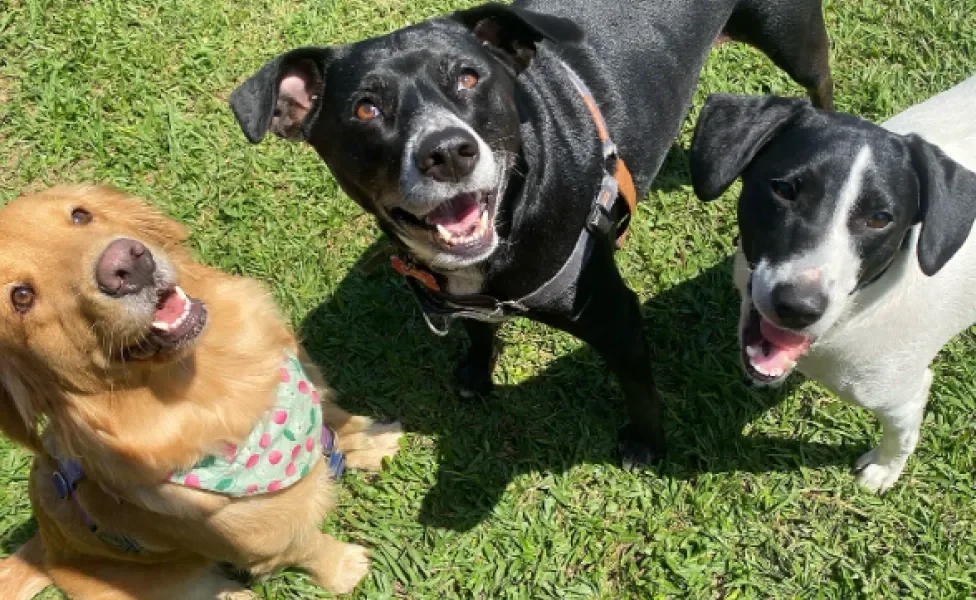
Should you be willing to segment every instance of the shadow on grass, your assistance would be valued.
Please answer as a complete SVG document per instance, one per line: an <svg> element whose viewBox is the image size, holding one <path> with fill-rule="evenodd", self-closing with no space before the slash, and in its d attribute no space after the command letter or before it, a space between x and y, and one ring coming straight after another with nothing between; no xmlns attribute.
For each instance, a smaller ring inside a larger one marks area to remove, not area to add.
<svg viewBox="0 0 976 600"><path fill-rule="evenodd" d="M5 532L0 539L0 552L6 555L12 554L30 538L37 530L37 524L34 518L30 518L18 524L11 529Z"/></svg>
<svg viewBox="0 0 976 600"><path fill-rule="evenodd" d="M342 405L353 412L399 418L407 430L436 436L439 465L436 484L425 500L421 518L425 524L466 531L488 516L513 476L530 471L562 471L580 463L614 463L616 430L625 420L624 402L611 375L592 351L585 347L554 359L541 373L517 385L500 386L488 401L460 401L453 394L454 361L463 341L459 325L445 341L435 338L428 331L408 290L390 269L381 269L368 275L358 268L352 270L335 295L307 316L303 331L306 347L341 394ZM856 453L850 448L791 440L741 435L744 427L779 400L786 391L755 390L747 386L740 372L736 334L737 299L731 283L731 258L645 302L644 312L658 383L667 401L668 460L656 469L659 476L693 480L699 473L786 471L849 462Z"/></svg>
<svg viewBox="0 0 976 600"><path fill-rule="evenodd" d="M425 499L421 519L425 524L467 531L489 515L514 475L536 471L560 472L580 463L615 463L616 430L625 422L625 407L616 383L594 352L584 347L557 357L541 373L517 385L499 386L487 401L461 401L454 396L453 371L464 341L462 328L456 323L447 339L437 339L428 330L406 285L387 267L370 272L366 266L384 242L378 241L360 260L330 299L309 314L301 327L306 348L323 369L328 381L340 392L341 405L356 413L399 418L407 430L435 436L439 466L435 485ZM655 469L659 477L693 479L700 473L786 471L849 462L856 453L852 448L742 434L744 427L777 402L789 390L754 390L745 383L740 366L736 334L738 307L729 258L646 301L642 309L656 376L667 403L665 425L669 438L669 458ZM527 352L535 359L552 346L506 349L508 373L495 372L495 380L521 380L516 353ZM683 150L677 146L670 154L656 189L666 189L682 177Z"/></svg>

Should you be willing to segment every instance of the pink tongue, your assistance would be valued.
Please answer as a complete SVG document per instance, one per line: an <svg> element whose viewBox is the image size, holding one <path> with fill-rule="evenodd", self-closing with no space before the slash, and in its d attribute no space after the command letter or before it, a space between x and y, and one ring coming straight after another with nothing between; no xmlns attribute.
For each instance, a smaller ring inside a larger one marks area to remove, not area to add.
<svg viewBox="0 0 976 600"><path fill-rule="evenodd" d="M185 307L185 301L174 291L169 291L157 306L154 316L154 321L170 324L176 322L183 312Z"/></svg>
<svg viewBox="0 0 976 600"><path fill-rule="evenodd" d="M455 235L466 235L477 226L481 215L479 204L476 199L467 197L449 200L427 215L426 220L432 225L440 225Z"/></svg>
<svg viewBox="0 0 976 600"><path fill-rule="evenodd" d="M760 367L766 372L772 374L784 373L792 368L792 363L807 350L810 344L810 338L806 336L779 328L761 317L760 328L763 338L769 344L761 344L763 352L769 346L768 353L761 352L749 358L754 367Z"/></svg>
<svg viewBox="0 0 976 600"><path fill-rule="evenodd" d="M804 335L780 328L761 317L760 328L763 338L776 346L786 350L802 346L804 350L809 344L810 338Z"/></svg>

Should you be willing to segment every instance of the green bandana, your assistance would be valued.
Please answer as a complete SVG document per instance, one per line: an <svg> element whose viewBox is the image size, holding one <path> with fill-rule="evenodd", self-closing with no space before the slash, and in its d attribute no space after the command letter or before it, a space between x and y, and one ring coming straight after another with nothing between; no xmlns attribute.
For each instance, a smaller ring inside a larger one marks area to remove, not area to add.
<svg viewBox="0 0 976 600"><path fill-rule="evenodd" d="M211 455L204 458L188 471L173 473L168 481L186 486L237 497L278 491L292 485L307 474L323 454L323 438L331 438L332 434L324 424L319 395L296 357L287 353L285 364L281 368L276 402L241 445L228 444L223 455Z"/></svg>

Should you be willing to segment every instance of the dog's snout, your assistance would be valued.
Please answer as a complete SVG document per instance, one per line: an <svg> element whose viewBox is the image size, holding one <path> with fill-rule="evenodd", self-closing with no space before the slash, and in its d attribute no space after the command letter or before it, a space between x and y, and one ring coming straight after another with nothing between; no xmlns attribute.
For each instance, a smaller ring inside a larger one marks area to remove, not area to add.
<svg viewBox="0 0 976 600"><path fill-rule="evenodd" d="M786 283L777 285L772 292L772 298L773 309L781 324L790 328L799 329L813 324L822 317L827 308L828 296L820 289L819 280L800 283Z"/></svg>
<svg viewBox="0 0 976 600"><path fill-rule="evenodd" d="M96 283L101 291L109 296L120 297L136 293L153 283L153 277L156 269L156 265L151 252L146 246L135 240L123 238L114 241L104 250L96 265L95 272Z"/></svg>
<svg viewBox="0 0 976 600"><path fill-rule="evenodd" d="M477 139L468 131L456 127L447 129L428 135L419 145L415 154L416 165L422 174L440 182L459 182L473 171L479 158L479 147Z"/></svg>

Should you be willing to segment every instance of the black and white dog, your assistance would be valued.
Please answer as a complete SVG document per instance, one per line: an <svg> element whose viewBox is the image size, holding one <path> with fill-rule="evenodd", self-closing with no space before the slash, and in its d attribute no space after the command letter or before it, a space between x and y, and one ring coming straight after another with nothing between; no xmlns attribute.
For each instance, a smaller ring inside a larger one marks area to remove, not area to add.
<svg viewBox="0 0 976 600"><path fill-rule="evenodd" d="M772 97L710 96L700 116L692 147L692 177L696 194L706 201L720 196L739 175L743 185L738 207L740 241L735 260L735 281L743 300L739 333L746 372L757 382L779 383L795 368L843 398L874 413L884 426L880 445L857 460L858 481L870 490L883 491L894 485L916 445L932 378L928 365L947 341L976 321L976 242L971 232L976 210L976 155L976 76L910 109L878 127L855 117L818 111L802 101Z"/></svg>
<svg viewBox="0 0 976 600"><path fill-rule="evenodd" d="M523 315L569 332L590 344L608 363L621 382L632 422L620 433L625 463L647 462L664 450L660 399L652 377L638 300L619 275L612 252L638 199L646 193L680 128L708 51L719 39L741 40L758 47L807 89L819 106L831 106L832 92L821 0L661 0L637 2L610 0L527 0L514 5L486 4L345 46L294 49L270 61L231 95L231 105L247 138L256 144L270 131L284 138L307 141L322 157L345 192L373 216L401 253L394 264L416 291L432 329L443 331L453 317L462 317L472 345L457 372L463 396L490 392L497 325L508 316Z"/></svg>

